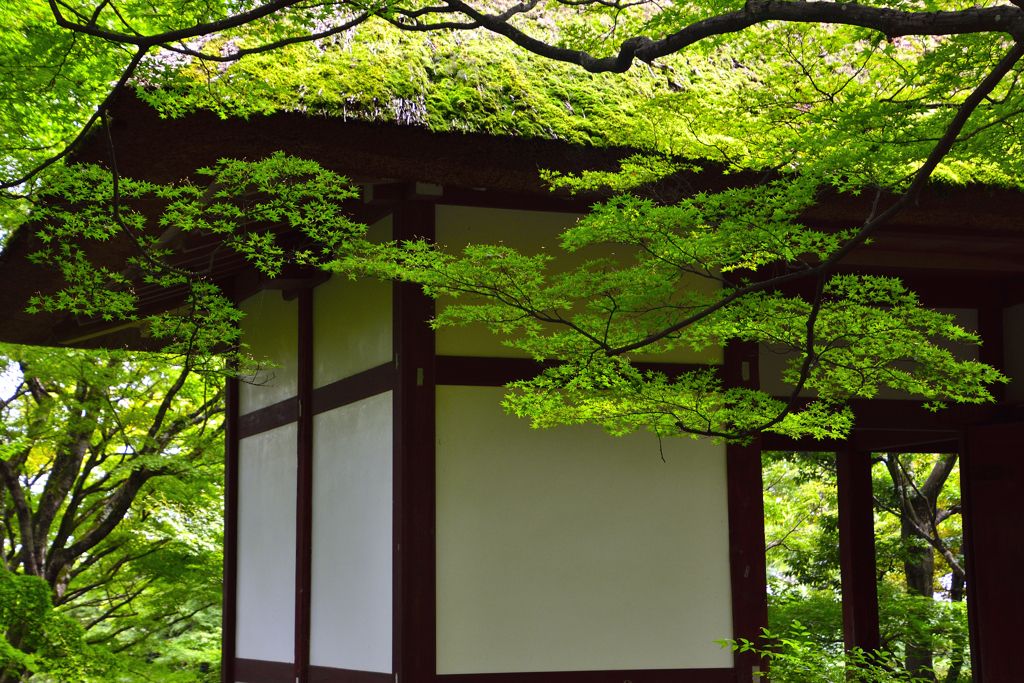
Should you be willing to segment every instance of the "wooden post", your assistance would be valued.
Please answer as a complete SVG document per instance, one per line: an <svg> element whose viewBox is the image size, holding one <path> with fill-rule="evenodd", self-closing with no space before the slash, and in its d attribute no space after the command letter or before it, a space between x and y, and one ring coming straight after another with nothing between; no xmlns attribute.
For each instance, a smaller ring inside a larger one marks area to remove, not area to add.
<svg viewBox="0 0 1024 683"><path fill-rule="evenodd" d="M239 410L239 380L233 376L226 379L225 398L225 464L224 513L224 553L222 598L221 675L222 683L235 683L235 671L237 599L238 515L238 504Z"/></svg>
<svg viewBox="0 0 1024 683"><path fill-rule="evenodd" d="M1004 312L1002 308L978 308L978 332L982 339L982 344L979 348L979 360L1005 373L1005 348L1003 316ZM1001 402L1006 400L1006 384L997 383L988 387L995 399Z"/></svg>
<svg viewBox="0 0 1024 683"><path fill-rule="evenodd" d="M393 535L394 543L393 586L393 667L398 683L427 683L436 675L435 465L435 403L434 334L428 322L434 316L434 302L413 284L395 282L393 292L393 345L398 375L394 396L394 488ZM426 201L404 201L396 206L393 216L393 238L399 240L434 237L434 204Z"/></svg>
<svg viewBox="0 0 1024 683"><path fill-rule="evenodd" d="M756 436L749 444L727 444L727 474L733 619L733 638L757 641L767 624L767 590L762 472L760 438ZM733 343L726 346L722 371L724 387L741 386L754 389L759 388L758 345L753 343ZM739 683L757 683L763 679L760 674L767 672L767 661L749 652L736 652L734 656L735 680Z"/></svg>
<svg viewBox="0 0 1024 683"><path fill-rule="evenodd" d="M295 679L297 683L307 683L309 677L312 539L313 417L312 397L313 391L313 287L304 287L298 293L298 372L297 381L298 403L297 447L296 552L295 575Z"/></svg>
<svg viewBox="0 0 1024 683"><path fill-rule="evenodd" d="M1024 562L1024 517L1021 513L1021 502L1024 497L1024 422L1009 423L968 427L966 453L962 449L960 466L963 506L968 610L971 629L971 648L972 672L974 683L997 683L1020 680L1020 634L1024 629L1024 590L1019 575Z"/></svg>
<svg viewBox="0 0 1024 683"><path fill-rule="evenodd" d="M837 452L837 475L844 644L847 650L857 647L867 652L878 651L880 644L875 553L874 516L871 470L871 453L847 451Z"/></svg>

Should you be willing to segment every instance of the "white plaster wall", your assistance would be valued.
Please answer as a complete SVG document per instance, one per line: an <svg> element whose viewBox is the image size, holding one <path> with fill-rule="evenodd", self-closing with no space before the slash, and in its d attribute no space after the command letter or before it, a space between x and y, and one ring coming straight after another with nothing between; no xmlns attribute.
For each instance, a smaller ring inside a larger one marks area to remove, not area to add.
<svg viewBox="0 0 1024 683"><path fill-rule="evenodd" d="M342 275L334 275L331 279L314 290L314 386L319 387L385 363L392 361L392 283L370 279L351 280Z"/></svg>
<svg viewBox="0 0 1024 683"><path fill-rule="evenodd" d="M602 245L590 247L571 253L559 247L559 235L582 218L577 214L438 205L435 209L436 241L450 253L459 254L467 244L503 244L530 255L546 252L557 256L548 272L559 272L596 258L616 258L616 249ZM436 354L441 355L457 355L481 357L529 357L525 352L503 345L499 336L491 333L484 325L475 324L464 327L444 327L436 332ZM642 361L688 363L721 363L722 351L718 346L699 352L684 347L659 355L633 354L632 359ZM690 285L704 291L716 285L703 278L693 277ZM619 248L618 257L622 263L632 262L629 254ZM439 308L453 300L446 298L438 300Z"/></svg>
<svg viewBox="0 0 1024 683"><path fill-rule="evenodd" d="M392 392L387 392L314 417L312 592L310 660L313 665L391 673L392 661Z"/></svg>
<svg viewBox="0 0 1024 683"><path fill-rule="evenodd" d="M248 413L297 395L297 300L285 301L280 291L264 290L242 302L239 307L246 314L241 323L241 341L247 345L246 351L257 361L266 364L263 368L240 385L240 414Z"/></svg>
<svg viewBox="0 0 1024 683"><path fill-rule="evenodd" d="M964 308L942 309L935 309L940 312L953 315L957 324L965 330L974 333L978 333L978 309ZM979 345L967 345L951 343L943 340L938 341L939 346L950 350L958 360L978 360L979 354Z"/></svg>
<svg viewBox="0 0 1024 683"><path fill-rule="evenodd" d="M314 290L314 386L319 387L393 360L392 343L392 283L364 278L352 280L346 276L337 274ZM374 242L382 242L392 238L392 217L388 216L369 228L367 238Z"/></svg>
<svg viewBox="0 0 1024 683"><path fill-rule="evenodd" d="M732 655L712 641L732 636L725 447L706 440L665 439L663 463L655 436L644 432L617 439L590 425L532 430L526 421L505 415L500 406L502 388L437 387L437 666L438 674L673 668L732 668Z"/></svg>
<svg viewBox="0 0 1024 683"><path fill-rule="evenodd" d="M775 396L788 396L794 387L782 381L782 374L785 370L789 361L797 356L794 352L784 351L782 346L761 345L759 357L759 370L760 386L763 391ZM977 309L935 309L940 312L953 315L957 324L969 332L978 332L978 316ZM950 350L958 360L978 360L978 345L963 345L936 339L937 346ZM913 395L886 387L881 387L875 397L880 399L921 400L921 395ZM811 397L817 396L817 391L804 390L800 396ZM906 363L907 369L912 369L912 363Z"/></svg>
<svg viewBox="0 0 1024 683"><path fill-rule="evenodd" d="M1004 310L1003 322L1004 328L1004 351L1005 373L1010 379L1006 392L1007 400L1014 401L1024 400L1024 303Z"/></svg>
<svg viewBox="0 0 1024 683"><path fill-rule="evenodd" d="M297 427L294 423L240 440L239 460L238 559L237 588L237 657L284 662L294 661L294 624L296 493L296 449Z"/></svg>

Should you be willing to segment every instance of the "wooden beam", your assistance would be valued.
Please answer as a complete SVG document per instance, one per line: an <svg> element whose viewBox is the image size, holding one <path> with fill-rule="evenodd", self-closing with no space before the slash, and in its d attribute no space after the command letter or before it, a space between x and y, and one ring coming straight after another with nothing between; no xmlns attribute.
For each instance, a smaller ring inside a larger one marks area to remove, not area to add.
<svg viewBox="0 0 1024 683"><path fill-rule="evenodd" d="M245 438L271 430L297 421L299 414L299 397L291 397L240 416L239 421L239 438Z"/></svg>
<svg viewBox="0 0 1024 683"><path fill-rule="evenodd" d="M241 658L235 659L236 682L241 683L294 683L293 664L289 663Z"/></svg>
<svg viewBox="0 0 1024 683"><path fill-rule="evenodd" d="M728 668L706 668L702 669L656 669L535 672L492 673L482 674L445 674L437 677L438 683L626 683L734 683L734 671Z"/></svg>
<svg viewBox="0 0 1024 683"><path fill-rule="evenodd" d="M562 361L552 360L540 362L529 358L472 357L468 356L437 356L435 361L438 385L476 386L503 386L514 381L531 379L537 376L547 368L560 365ZM634 362L633 366L639 370L660 372L673 379L689 372L708 369L707 365L675 363L654 363Z"/></svg>

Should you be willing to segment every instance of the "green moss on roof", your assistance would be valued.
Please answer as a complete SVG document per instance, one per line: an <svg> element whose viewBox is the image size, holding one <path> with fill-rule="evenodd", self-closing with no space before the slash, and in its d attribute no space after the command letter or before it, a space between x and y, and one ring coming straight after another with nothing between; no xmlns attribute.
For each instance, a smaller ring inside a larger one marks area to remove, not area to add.
<svg viewBox="0 0 1024 683"><path fill-rule="evenodd" d="M643 65L625 74L591 74L574 65L555 62L524 52L502 38L481 32L408 33L375 20L337 37L333 42L310 43L246 58L222 70L194 62L182 69L173 87L142 94L168 115L180 115L198 108L215 110L223 116L292 111L314 115L422 126L434 131L452 131L560 139L578 144L647 146L654 143L658 134L649 111L653 98L669 91L667 78Z"/></svg>

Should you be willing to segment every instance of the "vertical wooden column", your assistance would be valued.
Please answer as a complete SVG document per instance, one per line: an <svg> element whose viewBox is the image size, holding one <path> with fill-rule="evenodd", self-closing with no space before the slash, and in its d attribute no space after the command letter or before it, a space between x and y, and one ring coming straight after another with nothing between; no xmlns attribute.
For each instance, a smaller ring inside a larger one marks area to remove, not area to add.
<svg viewBox="0 0 1024 683"><path fill-rule="evenodd" d="M767 626L767 587L765 547L763 491L760 438L756 437L747 445L727 444L727 464L731 583L732 587L733 637L756 641ZM723 385L727 387L740 386L757 390L759 386L758 347L757 343L731 343L725 349L723 369ZM756 683L763 678L757 674L767 672L766 661L749 652L736 652L734 656L736 683Z"/></svg>
<svg viewBox="0 0 1024 683"><path fill-rule="evenodd" d="M426 683L436 675L435 454L435 409L434 334L428 322L434 315L434 302L415 285L395 282L393 292L393 343L397 373L394 395L394 469L393 654L393 667L398 683ZM434 240L434 203L419 201L405 201L396 206L393 216L393 237L398 240L422 238Z"/></svg>
<svg viewBox="0 0 1024 683"><path fill-rule="evenodd" d="M313 384L313 287L304 287L299 291L298 304L297 390L298 395L296 532L295 593L295 649L294 672L296 683L306 683L309 678L312 540L312 512L313 420L312 400Z"/></svg>
<svg viewBox="0 0 1024 683"><path fill-rule="evenodd" d="M223 565L221 675L222 683L235 683L234 665L236 649L238 530L238 469L239 447L238 422L239 412L239 382L234 376L226 379L225 396L225 462L224 519L224 561Z"/></svg>
<svg viewBox="0 0 1024 683"><path fill-rule="evenodd" d="M837 453L837 476L843 625L846 650L857 647L865 651L874 651L880 648L879 622L875 556L874 513L871 472L871 453L847 451Z"/></svg>
<svg viewBox="0 0 1024 683"><path fill-rule="evenodd" d="M961 498L961 508L963 543L962 547L963 565L966 575L966 581L974 582L976 567L974 544L975 534L973 527L976 519L972 503L972 460L969 451L970 428L966 428L961 436L959 446L959 459ZM965 598L968 610L968 632L972 678L977 683L984 683L985 678L982 671L981 660L981 651L978 635L979 631L977 593L972 586L966 591Z"/></svg>
<svg viewBox="0 0 1024 683"><path fill-rule="evenodd" d="M1004 325L1003 318L1004 312L1002 308L978 308L978 332L982 339L982 344L979 348L979 360L1001 371L1005 371L1005 355ZM992 394L997 401L1004 401L1006 397L1006 385L1000 383L989 387Z"/></svg>
<svg viewBox="0 0 1024 683"><path fill-rule="evenodd" d="M964 522L967 596L971 634L972 675L975 683L1000 683L1020 680L1020 634L1024 629L1024 587L1020 580L1020 570L1024 563L1024 516L1021 511L1024 498L1024 422L970 426L967 433L966 452L961 451L960 471Z"/></svg>

